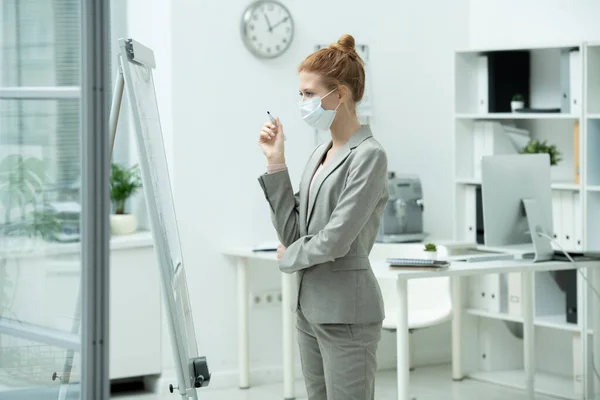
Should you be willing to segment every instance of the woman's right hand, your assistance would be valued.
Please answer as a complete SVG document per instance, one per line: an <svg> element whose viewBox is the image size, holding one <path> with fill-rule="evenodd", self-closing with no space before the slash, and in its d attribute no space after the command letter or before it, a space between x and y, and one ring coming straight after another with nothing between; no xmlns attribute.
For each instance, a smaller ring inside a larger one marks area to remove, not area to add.
<svg viewBox="0 0 600 400"><path fill-rule="evenodd" d="M285 164L284 149L284 141L283 128L278 118L275 118L275 124L269 121L270 122L265 123L259 134L259 144L261 149L266 157L269 164Z"/></svg>

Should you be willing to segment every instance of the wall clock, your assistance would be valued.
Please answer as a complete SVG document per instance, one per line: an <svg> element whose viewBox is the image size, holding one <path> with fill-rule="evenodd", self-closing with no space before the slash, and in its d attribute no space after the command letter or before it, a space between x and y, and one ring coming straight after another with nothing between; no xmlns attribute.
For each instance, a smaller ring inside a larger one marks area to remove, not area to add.
<svg viewBox="0 0 600 400"><path fill-rule="evenodd" d="M294 31L294 25L292 17L288 9L278 1L274 0L262 0L254 2L247 7L242 15L241 28L242 39L245 45L251 53L260 58L274 58L283 54L289 47L293 39Z"/></svg>

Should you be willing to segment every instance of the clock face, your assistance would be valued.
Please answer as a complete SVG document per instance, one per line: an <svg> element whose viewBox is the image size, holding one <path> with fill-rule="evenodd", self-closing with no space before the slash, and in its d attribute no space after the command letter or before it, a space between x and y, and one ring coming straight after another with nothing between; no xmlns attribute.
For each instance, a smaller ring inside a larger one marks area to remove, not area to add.
<svg viewBox="0 0 600 400"><path fill-rule="evenodd" d="M291 44L293 37L294 29L292 17L287 8L277 1L268 0L254 2L250 5L243 14L242 23L242 37L247 48L255 55L262 58L273 58L278 56L285 52Z"/></svg>

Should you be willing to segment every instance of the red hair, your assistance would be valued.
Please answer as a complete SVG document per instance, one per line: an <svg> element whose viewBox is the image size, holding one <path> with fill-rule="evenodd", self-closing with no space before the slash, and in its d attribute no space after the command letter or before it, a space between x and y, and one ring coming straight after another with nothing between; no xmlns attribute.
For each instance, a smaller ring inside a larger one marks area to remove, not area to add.
<svg viewBox="0 0 600 400"><path fill-rule="evenodd" d="M323 48L309 55L299 66L298 72L304 71L315 73L321 76L322 82L328 89L332 90L342 85L347 86L350 91L354 103L359 102L363 98L365 83L365 74L363 61L357 53L355 49L355 39L350 35L345 33L336 43L332 43L328 48Z"/></svg>

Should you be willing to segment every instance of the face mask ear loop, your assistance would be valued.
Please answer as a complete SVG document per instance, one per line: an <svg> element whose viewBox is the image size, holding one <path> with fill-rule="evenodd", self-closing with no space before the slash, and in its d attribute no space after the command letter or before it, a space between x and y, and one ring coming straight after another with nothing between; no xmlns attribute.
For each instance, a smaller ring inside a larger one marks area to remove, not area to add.
<svg viewBox="0 0 600 400"><path fill-rule="evenodd" d="M335 88L329 92L324 96L320 99L323 99L328 96L332 93L338 89L336 88Z"/></svg>

